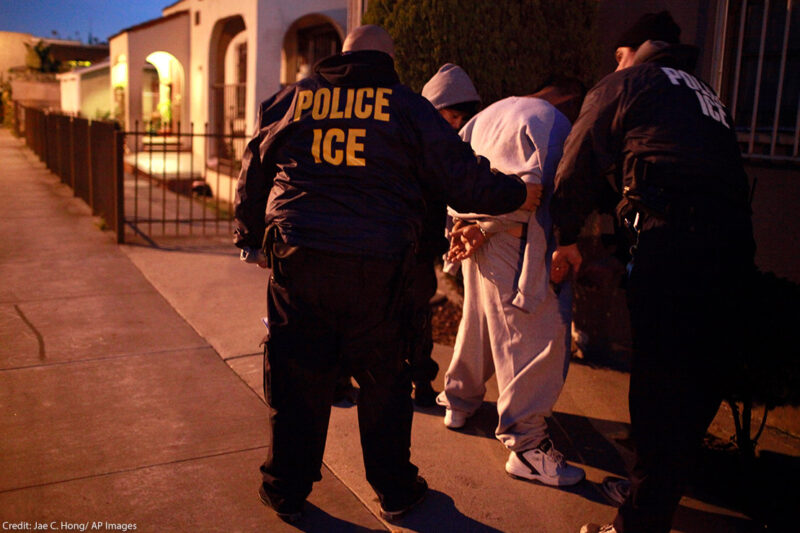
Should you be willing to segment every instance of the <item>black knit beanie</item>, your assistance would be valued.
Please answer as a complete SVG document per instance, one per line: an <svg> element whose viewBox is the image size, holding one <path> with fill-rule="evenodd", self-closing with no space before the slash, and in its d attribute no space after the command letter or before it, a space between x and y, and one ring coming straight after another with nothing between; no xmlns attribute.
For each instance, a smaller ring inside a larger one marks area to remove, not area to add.
<svg viewBox="0 0 800 533"><path fill-rule="evenodd" d="M657 13L648 13L639 18L636 23L622 34L617 42L616 47L630 47L636 49L644 42L648 40L653 40L664 41L671 44L675 44L679 43L680 27L676 24L668 10Z"/></svg>

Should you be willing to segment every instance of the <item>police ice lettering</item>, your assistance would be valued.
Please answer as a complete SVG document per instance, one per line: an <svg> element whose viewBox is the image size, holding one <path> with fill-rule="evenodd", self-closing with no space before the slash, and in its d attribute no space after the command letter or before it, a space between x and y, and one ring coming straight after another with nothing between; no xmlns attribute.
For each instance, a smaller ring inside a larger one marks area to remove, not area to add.
<svg viewBox="0 0 800 533"><path fill-rule="evenodd" d="M720 123L730 130L730 126L727 122L725 108L716 95L710 89L707 85L693 76L681 70L665 67L661 67L662 71L666 74L670 81L674 85L681 85L681 83L694 90L700 104L701 110L705 116L707 116Z"/></svg>
<svg viewBox="0 0 800 533"><path fill-rule="evenodd" d="M315 121L330 119L355 119L365 120L369 119L385 122L390 120L388 96L392 93L392 89L367 87L342 89L337 86L331 89L323 87L316 90L303 90L298 93L293 120L298 121L305 112L310 110L310 118ZM366 128L349 128L345 130L338 128L314 128L311 153L316 163L326 162L332 165L365 166L366 162L363 156L364 145L363 141L366 136Z"/></svg>

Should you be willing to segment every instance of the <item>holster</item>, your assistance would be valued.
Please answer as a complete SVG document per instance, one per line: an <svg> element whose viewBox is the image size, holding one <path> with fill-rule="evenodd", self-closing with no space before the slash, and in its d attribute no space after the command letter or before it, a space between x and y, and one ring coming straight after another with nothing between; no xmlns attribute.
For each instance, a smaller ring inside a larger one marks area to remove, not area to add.
<svg viewBox="0 0 800 533"><path fill-rule="evenodd" d="M272 224L266 228L262 245L262 250L266 259L266 267L270 269L274 268L276 259L280 259L288 257L294 253L299 247L286 244L280 234L278 225Z"/></svg>

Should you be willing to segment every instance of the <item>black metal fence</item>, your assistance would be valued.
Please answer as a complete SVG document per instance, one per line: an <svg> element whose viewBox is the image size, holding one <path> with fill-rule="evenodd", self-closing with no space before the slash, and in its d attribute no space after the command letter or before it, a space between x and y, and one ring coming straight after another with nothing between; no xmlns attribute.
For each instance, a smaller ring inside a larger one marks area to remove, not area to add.
<svg viewBox="0 0 800 533"><path fill-rule="evenodd" d="M198 132L192 123L184 133L179 122L170 132L156 133L146 125L124 132L114 123L95 121L29 108L22 108L17 112L20 119L18 131L24 135L27 144L47 166L54 173L91 207L93 213L102 217L109 228L114 230L119 244L126 240L126 230L151 242L160 237L230 233L233 226L233 201L235 197L235 185L241 164L240 159L246 140L243 133L208 133L208 125ZM218 146L228 146L226 157L218 157Z"/></svg>
<svg viewBox="0 0 800 533"><path fill-rule="evenodd" d="M15 100L13 110L14 114L13 121L14 132L16 137L22 137L25 133L25 107L20 104L20 103Z"/></svg>
<svg viewBox="0 0 800 533"><path fill-rule="evenodd" d="M103 218L107 226L116 233L117 241L124 242L124 222L122 196L123 170L122 166L123 136L115 123L96 121L47 112L34 108L24 108L21 114L24 118L24 129L20 127L19 131L24 133L27 144L46 165L55 174L92 208L92 213Z"/></svg>
<svg viewBox="0 0 800 533"><path fill-rule="evenodd" d="M153 242L160 236L178 236L230 234L233 227L233 203L235 196L235 185L241 165L240 159L246 140L242 133L209 133L207 124L201 129L191 124L186 132L179 122L170 133L154 134L151 128L137 123L132 131L125 132L125 144L128 149L124 157L125 177L125 222L139 235ZM230 150L224 158L218 155L218 146L227 146ZM236 159L229 156L238 152Z"/></svg>

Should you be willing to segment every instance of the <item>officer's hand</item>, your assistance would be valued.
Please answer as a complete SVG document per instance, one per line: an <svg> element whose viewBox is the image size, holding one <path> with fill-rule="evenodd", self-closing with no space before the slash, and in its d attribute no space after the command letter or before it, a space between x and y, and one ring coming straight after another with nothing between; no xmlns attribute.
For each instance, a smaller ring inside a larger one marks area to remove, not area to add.
<svg viewBox="0 0 800 533"><path fill-rule="evenodd" d="M520 208L524 210L533 211L540 205L542 193L542 185L538 184L526 184L527 194L525 202Z"/></svg>
<svg viewBox="0 0 800 533"><path fill-rule="evenodd" d="M252 264L256 264L258 267L266 269L267 267L267 259L265 255L262 250L258 249L245 248L240 251L240 260L244 262Z"/></svg>
<svg viewBox="0 0 800 533"><path fill-rule="evenodd" d="M579 271L582 261L582 257L576 243L565 246L559 246L554 252L552 256L551 271L551 281L556 284L560 284L570 275L575 275Z"/></svg>

